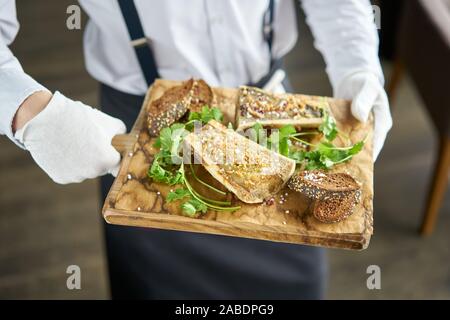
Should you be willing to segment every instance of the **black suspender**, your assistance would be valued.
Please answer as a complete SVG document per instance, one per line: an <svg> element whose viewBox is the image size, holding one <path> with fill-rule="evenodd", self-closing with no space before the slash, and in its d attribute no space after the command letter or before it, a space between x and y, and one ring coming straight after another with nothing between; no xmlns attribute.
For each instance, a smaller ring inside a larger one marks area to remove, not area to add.
<svg viewBox="0 0 450 320"><path fill-rule="evenodd" d="M155 79L159 77L158 71L152 51L145 36L141 22L135 5L134 0L118 0L119 5L128 30L128 32L142 71L148 86L152 84ZM263 37L267 43L270 56L270 71L268 75L273 74L274 69L278 68L278 62L274 60L272 50L274 34L274 22L275 0L269 0L269 4L263 18ZM265 77L258 82L262 82L266 77Z"/></svg>
<svg viewBox="0 0 450 320"><path fill-rule="evenodd" d="M264 76L256 82L251 82L246 85L262 88L271 79L274 74L278 69L282 68L282 58L274 59L273 52L274 24L275 0L269 0L269 4L267 9L263 17L263 27L262 29L263 33L263 37L267 44L270 57L270 65L269 72Z"/></svg>
<svg viewBox="0 0 450 320"><path fill-rule="evenodd" d="M148 43L148 40L145 36L141 22L139 18L138 13L133 0L118 0L119 5L123 16L131 39L131 43L133 46L145 79L148 85L152 84L155 79L159 77L158 71L152 51Z"/></svg>
<svg viewBox="0 0 450 320"><path fill-rule="evenodd" d="M270 65L272 69L272 67L274 63L274 59L272 51L273 42L274 34L273 32L274 28L274 15L275 7L274 0L269 0L269 4L263 18L263 36L268 46L270 57Z"/></svg>

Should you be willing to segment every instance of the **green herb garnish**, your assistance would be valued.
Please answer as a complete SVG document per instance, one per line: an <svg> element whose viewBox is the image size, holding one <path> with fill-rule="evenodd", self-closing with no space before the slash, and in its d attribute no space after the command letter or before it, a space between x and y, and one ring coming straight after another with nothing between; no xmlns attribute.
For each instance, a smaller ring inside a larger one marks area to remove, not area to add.
<svg viewBox="0 0 450 320"><path fill-rule="evenodd" d="M235 211L241 207L231 207L231 202L210 199L198 193L191 185L186 177L185 167L181 153L181 148L183 140L192 128L195 121L200 121L203 125L212 120L222 121L223 117L220 109L204 106L200 112L191 112L188 118L188 122L184 124L180 123L173 124L169 127L162 129L159 136L154 143L154 147L160 148L159 152L155 155L153 162L148 171L148 176L155 181L171 185L181 185L182 187L169 192L166 199L168 202L177 201L185 201L181 204L181 208L184 214L193 217L201 213L205 213L208 208L219 211ZM228 194L212 186L200 179L195 173L192 164L190 164L192 176L201 184L222 195Z"/></svg>
<svg viewBox="0 0 450 320"><path fill-rule="evenodd" d="M219 108L215 108L217 107L210 108L207 106L203 106L200 112L190 112L188 117L188 121L190 121L195 120L200 121L204 124L208 123L209 121L214 119L215 120L221 122L223 119L223 115Z"/></svg>
<svg viewBox="0 0 450 320"><path fill-rule="evenodd" d="M181 206L182 209L185 214L192 217L196 216L198 212L205 213L206 213L207 209L208 209L206 205L203 203L195 199L191 199L186 202L184 202Z"/></svg>
<svg viewBox="0 0 450 320"><path fill-rule="evenodd" d="M297 164L303 165L306 170L320 169L325 170L332 168L334 165L348 161L355 155L361 151L364 145L365 140L357 142L353 145L346 147L337 147L332 142L338 135L342 135L337 128L334 118L325 112L324 121L318 128L318 132L313 131L301 132L297 133L294 126L288 125L281 127L278 132L272 133L268 140L273 144L278 140L279 146L278 152L283 155L295 160ZM299 137L309 135L316 135L322 133L324 138L318 143L314 144ZM309 147L309 151L305 150L293 150L291 140L297 141Z"/></svg>
<svg viewBox="0 0 450 320"><path fill-rule="evenodd" d="M179 188L175 190L168 193L167 198L166 197L167 202L171 202L173 201L180 200L186 197L190 197L190 194L188 190L183 188Z"/></svg>
<svg viewBox="0 0 450 320"><path fill-rule="evenodd" d="M319 126L318 130L323 133L326 139L331 142L335 139L338 133L338 131L334 118L330 116L328 112L325 112L324 119L324 120L320 126Z"/></svg>

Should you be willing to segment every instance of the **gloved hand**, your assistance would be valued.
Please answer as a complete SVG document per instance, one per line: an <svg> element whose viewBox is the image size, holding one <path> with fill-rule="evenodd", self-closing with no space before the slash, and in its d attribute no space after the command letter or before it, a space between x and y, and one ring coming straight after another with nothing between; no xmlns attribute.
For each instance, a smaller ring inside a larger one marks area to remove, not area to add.
<svg viewBox="0 0 450 320"><path fill-rule="evenodd" d="M277 93L286 93L286 91L283 85L283 82L286 76L286 74L284 70L283 69L279 69L274 72L274 73L267 83L266 83L262 89L270 92Z"/></svg>
<svg viewBox="0 0 450 320"><path fill-rule="evenodd" d="M338 85L335 91L335 98L352 99L351 111L354 117L362 122L366 122L371 111L373 111L374 117L373 155L374 162L376 160L382 148L388 132L392 126L392 120L389 105L388 97L378 78L373 73L367 72L358 72L347 77Z"/></svg>
<svg viewBox="0 0 450 320"><path fill-rule="evenodd" d="M127 129L122 121L105 114L82 103L73 101L60 93L55 92L48 105L22 128L15 133L15 138L24 144L25 148L29 151L36 162L55 182L62 184L80 182L88 178L94 178L109 173L116 175L119 167L120 155L111 145L113 135L124 133Z"/></svg>

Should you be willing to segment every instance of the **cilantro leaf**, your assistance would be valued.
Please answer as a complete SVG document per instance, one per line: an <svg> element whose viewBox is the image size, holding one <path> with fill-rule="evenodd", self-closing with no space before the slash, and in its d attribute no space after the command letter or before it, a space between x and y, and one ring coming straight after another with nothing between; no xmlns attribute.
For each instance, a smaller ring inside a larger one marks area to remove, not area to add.
<svg viewBox="0 0 450 320"><path fill-rule="evenodd" d="M288 137L292 134L295 134L296 132L296 130L294 126L292 125L284 125L279 129L280 135L280 137Z"/></svg>
<svg viewBox="0 0 450 320"><path fill-rule="evenodd" d="M148 171L148 176L154 180L158 182L164 182L168 183L168 177L170 174L170 172L164 169L161 165L160 161L158 157L155 157L154 161L153 162Z"/></svg>
<svg viewBox="0 0 450 320"><path fill-rule="evenodd" d="M180 149L181 151L181 146L183 139L187 136L189 132L185 129L184 125L181 127L171 128L172 133L171 134L172 139L171 144L170 150L169 150L171 155L179 157Z"/></svg>
<svg viewBox="0 0 450 320"><path fill-rule="evenodd" d="M162 147L161 146L161 141L160 137L158 137L153 144L153 147L158 148Z"/></svg>
<svg viewBox="0 0 450 320"><path fill-rule="evenodd" d="M329 168L335 164L341 163L350 160L353 156L361 151L364 145L364 141L360 141L349 147L336 147L332 144L328 142L322 142L318 144L317 149L321 154L321 161L325 166L325 167Z"/></svg>
<svg viewBox="0 0 450 320"><path fill-rule="evenodd" d="M363 149L365 142L366 141L362 140L353 145L351 149L349 149L348 154L350 155L354 155L358 153Z"/></svg>
<svg viewBox="0 0 450 320"><path fill-rule="evenodd" d="M170 128L172 132L176 131L177 130L184 129L185 127L186 126L182 123L175 123L171 125Z"/></svg>
<svg viewBox="0 0 450 320"><path fill-rule="evenodd" d="M221 122L223 119L223 115L220 109L219 109L215 107L214 106L211 110L212 115L214 120Z"/></svg>
<svg viewBox="0 0 450 320"><path fill-rule="evenodd" d="M291 141L286 137L282 138L281 138L279 142L279 153L285 156L288 156L289 152L289 148L291 145Z"/></svg>
<svg viewBox="0 0 450 320"><path fill-rule="evenodd" d="M325 114L324 120L320 126L319 126L318 130L324 134L325 138L329 141L333 141L336 137L338 133L336 123L333 117L327 112Z"/></svg>
<svg viewBox="0 0 450 320"><path fill-rule="evenodd" d="M184 178L185 180L184 173L184 168L182 164L179 169L175 172L175 174L170 177L169 180L169 185L173 185L180 184L184 183Z"/></svg>
<svg viewBox="0 0 450 320"><path fill-rule="evenodd" d="M180 200L186 197L190 197L190 193L189 190L182 188L178 188L173 191L169 192L166 199L168 203L169 202L176 201L176 200Z"/></svg>
<svg viewBox="0 0 450 320"><path fill-rule="evenodd" d="M198 112L190 112L188 117L188 121L198 120L199 122L201 119L201 114Z"/></svg>
<svg viewBox="0 0 450 320"><path fill-rule="evenodd" d="M307 159L306 164L306 170L322 169L326 169L327 168L323 161L322 155L320 151L316 150L314 151L310 151L305 153L305 158Z"/></svg>
<svg viewBox="0 0 450 320"><path fill-rule="evenodd" d="M271 144L276 143L277 137L278 134L278 152L283 155L285 156L289 156L289 149L291 145L290 137L291 135L296 133L296 130L294 126L290 125L286 125L281 127L278 131L274 131L271 135L270 138L270 142Z"/></svg>
<svg viewBox="0 0 450 320"><path fill-rule="evenodd" d="M290 151L288 157L296 161L296 163L300 163L304 161L305 159L305 157L306 151Z"/></svg>
<svg viewBox="0 0 450 320"><path fill-rule="evenodd" d="M186 202L182 204L181 207L184 213L189 216L195 216L195 215L197 211L194 205L188 202Z"/></svg>
<svg viewBox="0 0 450 320"><path fill-rule="evenodd" d="M164 128L160 131L159 139L161 147L161 149L170 151L171 150L172 142L172 130L168 127Z"/></svg>
<svg viewBox="0 0 450 320"><path fill-rule="evenodd" d="M213 119L213 115L209 108L207 106L203 106L205 107L202 107L201 114L200 112L202 122L204 122L206 123Z"/></svg>
<svg viewBox="0 0 450 320"><path fill-rule="evenodd" d="M223 119L223 115L219 108L215 108L217 107L210 108L207 106L203 106L200 112L190 112L188 117L188 121L196 120L200 121L204 124L208 123L209 121L214 119L215 120L221 122Z"/></svg>
<svg viewBox="0 0 450 320"><path fill-rule="evenodd" d="M184 213L189 216L194 216L198 213L196 212L206 213L207 209L207 206L203 203L195 199L190 199L190 200L182 204L181 207Z"/></svg>
<svg viewBox="0 0 450 320"><path fill-rule="evenodd" d="M171 185L180 184L184 183L184 169L183 164L175 171L169 169L161 162L161 158L157 154L150 167L147 174L152 179L157 182L165 183Z"/></svg>

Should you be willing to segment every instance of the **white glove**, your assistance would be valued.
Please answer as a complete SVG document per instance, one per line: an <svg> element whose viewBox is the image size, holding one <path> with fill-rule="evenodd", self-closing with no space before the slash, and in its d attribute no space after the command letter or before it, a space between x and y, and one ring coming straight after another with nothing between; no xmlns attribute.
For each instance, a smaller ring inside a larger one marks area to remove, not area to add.
<svg viewBox="0 0 450 320"><path fill-rule="evenodd" d="M109 173L116 175L119 167L120 155L111 145L113 135L125 133L126 127L122 121L105 114L82 103L73 101L56 91L48 105L38 114L15 133L15 138L24 144L25 148L29 151L36 162L55 182L62 184L80 182L88 178L94 178Z"/></svg>
<svg viewBox="0 0 450 320"><path fill-rule="evenodd" d="M283 80L285 79L286 75L285 71L283 69L279 69L274 72L274 73L267 83L266 83L262 89L270 92L277 93L286 93L286 91L283 85Z"/></svg>
<svg viewBox="0 0 450 320"><path fill-rule="evenodd" d="M392 120L390 111L388 98L384 89L379 80L373 73L367 72L358 72L346 77L337 87L335 94L335 98L352 99L351 109L353 116L361 122L366 122L371 111L373 111L374 117L373 155L374 162L376 160L382 148L388 132L392 126Z"/></svg>

